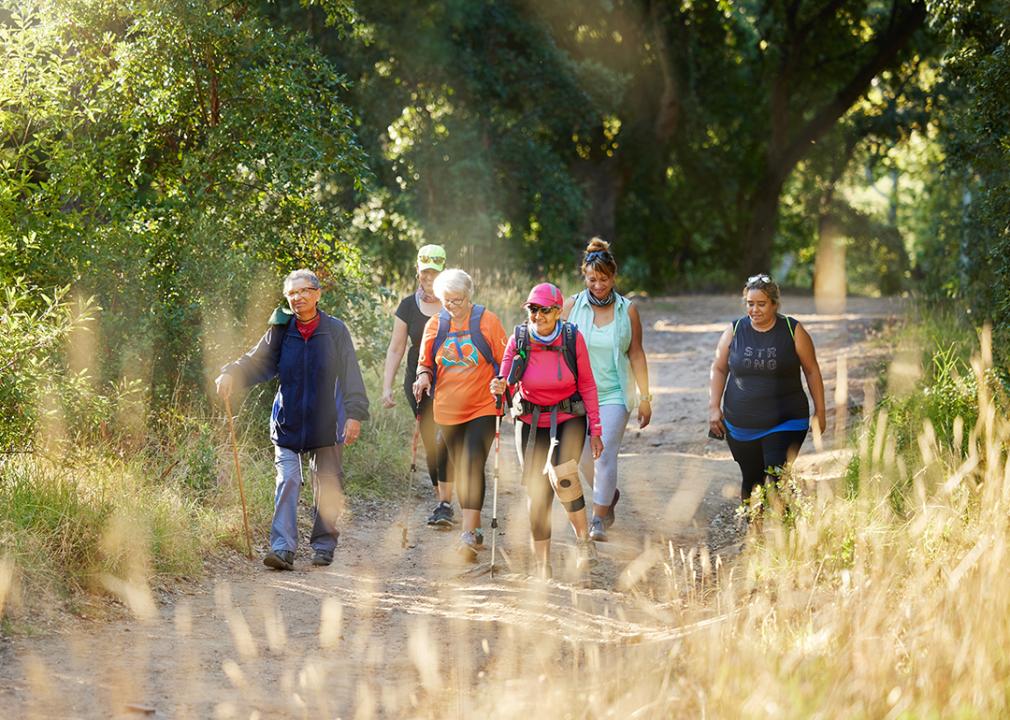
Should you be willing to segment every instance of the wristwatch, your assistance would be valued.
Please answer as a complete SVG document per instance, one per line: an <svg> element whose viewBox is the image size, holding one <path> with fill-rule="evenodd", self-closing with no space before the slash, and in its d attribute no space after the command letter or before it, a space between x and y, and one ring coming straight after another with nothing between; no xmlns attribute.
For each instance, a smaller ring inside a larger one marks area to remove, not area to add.
<svg viewBox="0 0 1010 720"><path fill-rule="evenodd" d="M651 393L648 394L640 395L640 401L643 401L651 403L653 398L653 397Z"/></svg>

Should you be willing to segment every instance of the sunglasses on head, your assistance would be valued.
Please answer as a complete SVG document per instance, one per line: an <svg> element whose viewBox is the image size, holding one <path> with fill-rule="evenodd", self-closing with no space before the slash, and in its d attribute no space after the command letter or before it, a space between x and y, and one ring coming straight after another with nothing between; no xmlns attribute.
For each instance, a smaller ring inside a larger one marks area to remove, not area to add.
<svg viewBox="0 0 1010 720"><path fill-rule="evenodd" d="M529 315L532 316L539 315L537 314L547 315L553 312L556 308L556 306L548 306L528 305L527 310Z"/></svg>
<svg viewBox="0 0 1010 720"><path fill-rule="evenodd" d="M747 279L747 285L754 284L771 284L772 280L770 276L766 274L759 274L751 276Z"/></svg>
<svg viewBox="0 0 1010 720"><path fill-rule="evenodd" d="M417 259L419 263L429 264L433 264L441 266L444 265L445 258L443 257L420 255Z"/></svg>

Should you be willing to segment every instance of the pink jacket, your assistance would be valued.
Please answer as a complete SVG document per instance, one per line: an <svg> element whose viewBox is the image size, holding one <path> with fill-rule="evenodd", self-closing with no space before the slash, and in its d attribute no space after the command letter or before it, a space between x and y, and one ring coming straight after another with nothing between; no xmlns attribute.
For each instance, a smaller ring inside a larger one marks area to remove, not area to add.
<svg viewBox="0 0 1010 720"><path fill-rule="evenodd" d="M524 398L530 402L539 405L553 405L573 395L577 389L585 405L590 436L601 436L601 429L597 389L591 367L586 344L581 332L576 332L576 357L579 377L577 383L561 351L548 351L530 335L530 356L523 377L517 384ZM513 332L506 346L499 373L499 377L508 377L516 351L516 340ZM550 413L541 413L537 427L550 427ZM558 423L563 422L576 416L558 412ZM564 337L562 332L551 345L560 348ZM519 417L522 422L529 424L532 420L530 413Z"/></svg>

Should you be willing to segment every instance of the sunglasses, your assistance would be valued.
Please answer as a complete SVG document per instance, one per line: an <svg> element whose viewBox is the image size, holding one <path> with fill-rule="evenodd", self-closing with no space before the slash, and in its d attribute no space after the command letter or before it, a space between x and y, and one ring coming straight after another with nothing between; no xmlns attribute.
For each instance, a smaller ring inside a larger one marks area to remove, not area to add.
<svg viewBox="0 0 1010 720"><path fill-rule="evenodd" d="M445 262L445 258L441 257L424 255L420 255L416 258L418 262L424 264L432 264L440 266L443 266Z"/></svg>
<svg viewBox="0 0 1010 720"><path fill-rule="evenodd" d="M772 280L770 276L766 274L759 274L751 276L747 279L747 285L754 284L771 284Z"/></svg>
<svg viewBox="0 0 1010 720"><path fill-rule="evenodd" d="M556 306L548 306L528 305L527 309L529 316L544 315L549 315L559 308Z"/></svg>

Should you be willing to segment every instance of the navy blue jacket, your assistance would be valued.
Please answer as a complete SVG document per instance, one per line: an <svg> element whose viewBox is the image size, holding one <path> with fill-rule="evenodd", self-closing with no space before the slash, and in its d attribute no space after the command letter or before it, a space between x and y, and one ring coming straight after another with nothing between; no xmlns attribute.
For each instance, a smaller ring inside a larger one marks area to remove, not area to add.
<svg viewBox="0 0 1010 720"><path fill-rule="evenodd" d="M286 325L272 325L256 345L238 360L225 366L221 371L234 377L240 385L248 386L279 377L280 382L274 401L271 416L271 439L276 445L299 452L342 443L344 423L348 417L361 421L368 419L368 399L353 344L348 329L342 321L319 311L320 323L308 341L304 340L297 328L293 317Z"/></svg>

